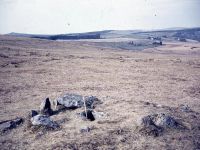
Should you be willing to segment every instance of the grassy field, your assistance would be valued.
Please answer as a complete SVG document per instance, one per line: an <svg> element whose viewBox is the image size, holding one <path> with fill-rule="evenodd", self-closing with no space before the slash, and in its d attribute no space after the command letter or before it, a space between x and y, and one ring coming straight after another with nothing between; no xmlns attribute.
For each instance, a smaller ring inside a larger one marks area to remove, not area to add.
<svg viewBox="0 0 200 150"><path fill-rule="evenodd" d="M81 120L76 114L81 112L84 109L67 110L51 117L56 121L61 125L61 129L44 133L40 132L30 132L26 127L26 122L22 125L0 136L0 149L91 149L152 149L156 150L165 149L200 149L200 100L200 42L163 42L162 46L147 48L139 51L123 50L112 48L104 43L101 48L101 41L98 44L88 40L78 41L55 41L15 37L0 35L0 121L21 117L25 118L31 110L38 109L41 102L47 97L53 100L67 93L74 93L86 96L91 95L95 96L103 102L94 110L106 113L104 117L91 122ZM137 123L139 119L146 115L162 112L169 114L184 124L188 128L183 130L170 129L164 132L161 136L155 137L140 134L137 130ZM89 126L92 130L87 133L80 133L79 131L82 126ZM183 112L180 108L181 105L189 105L191 112Z"/></svg>

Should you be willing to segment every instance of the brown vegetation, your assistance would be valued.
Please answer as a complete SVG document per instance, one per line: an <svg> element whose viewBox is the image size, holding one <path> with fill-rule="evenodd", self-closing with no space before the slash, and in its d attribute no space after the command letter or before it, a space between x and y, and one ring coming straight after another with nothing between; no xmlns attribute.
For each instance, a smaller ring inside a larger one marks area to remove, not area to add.
<svg viewBox="0 0 200 150"><path fill-rule="evenodd" d="M4 134L0 139L0 149L104 149L200 149L200 110L199 112L200 104L199 100L200 96L200 44L187 42L185 43L178 42L164 43L164 45L159 47L146 49L143 51L122 51L105 48L100 48L83 41L52 41L36 39L22 38L17 38L9 36L0 36L0 121L21 117L26 118L31 109L38 109L42 100L48 97L52 100L67 93L76 93L82 95L93 95L99 98L103 103L97 106L96 110L106 113L106 116L94 121L85 121L76 116L85 109L67 110L63 111L51 117L61 125L61 130L42 132L30 132L27 128L25 124ZM182 130L170 129L166 130L160 135L156 137L142 134L137 130L137 121L144 116L162 112L167 113L183 123L186 129ZM78 132L82 126L87 126L91 128L90 132L84 133ZM189 112L181 111L180 106L187 105L192 109Z"/></svg>

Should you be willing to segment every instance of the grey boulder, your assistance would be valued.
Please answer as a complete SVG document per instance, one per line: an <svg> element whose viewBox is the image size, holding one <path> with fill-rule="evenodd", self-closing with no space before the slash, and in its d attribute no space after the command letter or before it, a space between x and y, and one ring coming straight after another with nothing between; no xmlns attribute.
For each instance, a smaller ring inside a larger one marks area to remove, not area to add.
<svg viewBox="0 0 200 150"><path fill-rule="evenodd" d="M31 118L31 122L33 126L43 126L55 129L60 127L59 126L56 122L55 122L50 119L50 117L47 117L49 116L38 114L40 115L37 115Z"/></svg>
<svg viewBox="0 0 200 150"><path fill-rule="evenodd" d="M164 128L175 128L179 126L180 124L172 117L163 113L159 113L161 114L155 114L146 116L141 119L139 124L143 126L155 125L156 126Z"/></svg>
<svg viewBox="0 0 200 150"><path fill-rule="evenodd" d="M67 108L74 109L79 108L84 106L84 102L85 100L85 104L87 108L92 109L96 106L94 105L101 102L95 97L93 96L88 96L84 97L80 95L74 94L66 94L62 97L60 97L54 101L54 104L57 106L61 105Z"/></svg>
<svg viewBox="0 0 200 150"><path fill-rule="evenodd" d="M178 128L182 127L180 128L184 127L180 124L172 117L163 113L159 113L161 114L154 114L146 116L145 116L139 120L139 131L144 134L147 135L156 136L154 137L161 135L164 130L164 129L171 128Z"/></svg>
<svg viewBox="0 0 200 150"><path fill-rule="evenodd" d="M75 109L76 108L82 107L84 105L83 98L81 95L73 94L66 94L62 97L60 97L56 100L57 104L55 105L62 105L66 107L67 108Z"/></svg>

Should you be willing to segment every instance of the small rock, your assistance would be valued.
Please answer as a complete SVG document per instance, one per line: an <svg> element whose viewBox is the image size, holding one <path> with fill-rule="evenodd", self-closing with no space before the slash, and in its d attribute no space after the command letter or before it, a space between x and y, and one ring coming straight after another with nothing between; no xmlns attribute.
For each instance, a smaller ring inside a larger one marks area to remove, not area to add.
<svg viewBox="0 0 200 150"><path fill-rule="evenodd" d="M41 138L45 133L44 131L39 131L35 136L36 141L37 140Z"/></svg>
<svg viewBox="0 0 200 150"><path fill-rule="evenodd" d="M38 125L41 126L39 125L49 127L54 129L59 128L59 125L55 122L51 120L48 116L39 114L40 115L37 115L31 118L31 122L33 126L36 126Z"/></svg>
<svg viewBox="0 0 200 150"><path fill-rule="evenodd" d="M41 103L40 108L40 112L41 114L51 116L53 114L53 110L51 108L51 104L49 98L47 98Z"/></svg>
<svg viewBox="0 0 200 150"><path fill-rule="evenodd" d="M180 105L179 107L182 112L191 112L192 111L188 105Z"/></svg>
<svg viewBox="0 0 200 150"><path fill-rule="evenodd" d="M106 117L106 114L104 112L100 112L94 111L92 113L95 119L99 119L103 117Z"/></svg>
<svg viewBox="0 0 200 150"><path fill-rule="evenodd" d="M4 121L0 122L0 131L3 132L4 132L11 129L15 128L19 125L23 123L24 120L21 118L16 118L16 119Z"/></svg>
<svg viewBox="0 0 200 150"><path fill-rule="evenodd" d="M144 102L144 105L150 105L150 103L148 102Z"/></svg>
<svg viewBox="0 0 200 150"><path fill-rule="evenodd" d="M139 125L144 126L154 125L154 123L151 116L150 117L149 115L144 117L140 120L139 121Z"/></svg>
<svg viewBox="0 0 200 150"><path fill-rule="evenodd" d="M157 114L152 117L153 120L155 125L163 127L168 127L175 128L179 125L177 121L172 117L162 113L161 114Z"/></svg>
<svg viewBox="0 0 200 150"><path fill-rule="evenodd" d="M124 143L125 141L126 143L127 139L126 137L121 137L120 136L119 141Z"/></svg>
<svg viewBox="0 0 200 150"><path fill-rule="evenodd" d="M89 132L91 129L90 128L86 126L87 127L82 127L80 130L81 133Z"/></svg>
<svg viewBox="0 0 200 150"><path fill-rule="evenodd" d="M30 117L31 115L31 118L39 114L38 113L38 112L34 110L31 110Z"/></svg>
<svg viewBox="0 0 200 150"><path fill-rule="evenodd" d="M100 100L94 96L86 96L85 99L86 103L86 107L89 109L94 109L95 108L97 104L101 104Z"/></svg>

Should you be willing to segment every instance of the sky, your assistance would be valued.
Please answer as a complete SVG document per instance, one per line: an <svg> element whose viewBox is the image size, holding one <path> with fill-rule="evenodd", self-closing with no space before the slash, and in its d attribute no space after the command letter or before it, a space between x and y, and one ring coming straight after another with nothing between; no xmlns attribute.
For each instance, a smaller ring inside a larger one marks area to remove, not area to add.
<svg viewBox="0 0 200 150"><path fill-rule="evenodd" d="M176 27L200 27L200 0L0 0L0 34L3 34L13 32L23 33L40 34L52 34L73 33L106 30L125 30L146 29L144 30L160 29Z"/></svg>

